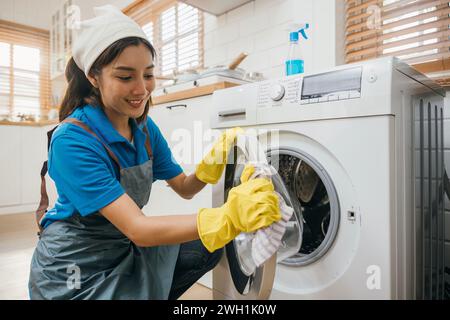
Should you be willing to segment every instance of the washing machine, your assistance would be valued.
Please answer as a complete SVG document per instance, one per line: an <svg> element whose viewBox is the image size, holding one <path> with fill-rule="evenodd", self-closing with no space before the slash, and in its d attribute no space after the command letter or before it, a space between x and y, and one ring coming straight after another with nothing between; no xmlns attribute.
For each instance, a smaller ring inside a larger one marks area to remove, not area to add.
<svg viewBox="0 0 450 320"><path fill-rule="evenodd" d="M444 174L443 143L443 107L444 91L426 77L395 58L388 57L354 64L340 66L315 74L297 75L254 83L217 91L213 95L211 114L212 128L221 130L239 125L256 138L257 147L277 171L296 206L295 215L302 225L298 246L288 257L275 254L266 263L249 273L244 266L249 253L241 249L238 240L226 244L224 255L212 275L213 297L218 299L438 299L443 297L444 257L444 212L442 178ZM223 178L213 187L213 206L218 207L226 201L229 190L239 183L239 173L243 163L236 160L246 155L237 143L231 152ZM281 243L280 247L289 252L289 243Z"/></svg>

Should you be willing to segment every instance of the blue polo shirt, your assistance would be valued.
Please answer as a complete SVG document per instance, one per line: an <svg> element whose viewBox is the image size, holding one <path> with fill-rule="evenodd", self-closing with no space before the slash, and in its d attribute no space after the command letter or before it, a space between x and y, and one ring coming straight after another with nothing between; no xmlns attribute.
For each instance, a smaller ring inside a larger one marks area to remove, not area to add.
<svg viewBox="0 0 450 320"><path fill-rule="evenodd" d="M65 219L78 212L83 216L93 213L106 206L125 193L119 181L119 170L100 141L80 127L69 123L62 123L54 132L51 141L48 157L48 173L55 182L58 196L55 206L46 213L41 223L44 228L58 220ZM146 135L143 131L144 123L138 125L134 119L130 121L133 134L133 144L118 133L100 107L86 105L75 110L70 117L80 120L89 126L115 154L123 168L139 165L149 160L145 146ZM153 155L153 172L154 180L165 180L173 178L182 173L182 169L174 159L166 141L156 125L149 116L147 123Z"/></svg>

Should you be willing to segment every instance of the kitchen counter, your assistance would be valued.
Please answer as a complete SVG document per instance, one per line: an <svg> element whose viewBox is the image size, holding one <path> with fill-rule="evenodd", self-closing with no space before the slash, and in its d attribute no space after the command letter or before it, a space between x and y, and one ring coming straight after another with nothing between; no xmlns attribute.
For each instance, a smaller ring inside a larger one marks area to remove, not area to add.
<svg viewBox="0 0 450 320"><path fill-rule="evenodd" d="M211 76L209 77L195 80L182 83L168 87L156 88L152 95L152 99L153 105L163 104L164 103L197 97L211 94L216 90L223 89L248 83L248 81L226 77L220 76Z"/></svg>
<svg viewBox="0 0 450 320"><path fill-rule="evenodd" d="M21 126L31 126L40 127L50 125L55 125L59 123L59 119L56 119L52 120L42 120L36 121L20 120L14 121L16 120L0 120L0 125L4 125Z"/></svg>
<svg viewBox="0 0 450 320"><path fill-rule="evenodd" d="M0 116L0 125L15 126L41 127L54 125L59 123L58 114L58 109L41 109L38 114L26 114L13 112L9 113L2 113Z"/></svg>
<svg viewBox="0 0 450 320"><path fill-rule="evenodd" d="M200 86L195 88L183 90L178 92L170 93L160 96L156 97L152 97L152 101L154 105L156 105L179 100L187 99L200 96L211 94L216 90L223 89L231 87L241 85L236 83L226 82L218 82L220 83L209 84L211 85Z"/></svg>

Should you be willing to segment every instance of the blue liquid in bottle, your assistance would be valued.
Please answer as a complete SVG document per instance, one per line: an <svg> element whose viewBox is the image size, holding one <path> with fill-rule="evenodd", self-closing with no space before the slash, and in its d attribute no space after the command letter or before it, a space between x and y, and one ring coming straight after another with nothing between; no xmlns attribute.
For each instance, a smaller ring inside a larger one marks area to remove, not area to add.
<svg viewBox="0 0 450 320"><path fill-rule="evenodd" d="M288 60L285 62L286 66L286 75L290 75L304 73L304 60Z"/></svg>

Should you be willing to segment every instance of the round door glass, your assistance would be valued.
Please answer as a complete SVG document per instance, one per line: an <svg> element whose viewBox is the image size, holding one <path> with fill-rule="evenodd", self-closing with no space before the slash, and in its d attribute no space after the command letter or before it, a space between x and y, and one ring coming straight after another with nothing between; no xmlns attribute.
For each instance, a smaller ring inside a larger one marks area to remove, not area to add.
<svg viewBox="0 0 450 320"><path fill-rule="evenodd" d="M308 155L297 150L289 149L268 151L268 160L277 170L289 191L292 197L300 203L301 213L299 217L303 222L302 244L300 249L297 253L281 262L281 263L291 265L305 265L314 262L325 254L331 246L335 238L337 232L339 220L339 209L336 191L332 182L326 172L317 161Z"/></svg>

